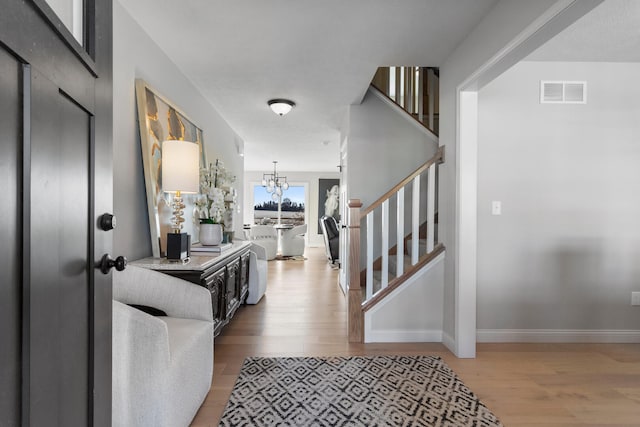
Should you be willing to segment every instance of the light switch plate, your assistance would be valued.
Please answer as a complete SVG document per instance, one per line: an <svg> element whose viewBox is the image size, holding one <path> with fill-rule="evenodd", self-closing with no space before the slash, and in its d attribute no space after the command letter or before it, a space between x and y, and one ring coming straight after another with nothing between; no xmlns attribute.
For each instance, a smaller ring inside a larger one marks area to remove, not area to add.
<svg viewBox="0 0 640 427"><path fill-rule="evenodd" d="M501 215L501 201L492 201L492 215Z"/></svg>
<svg viewBox="0 0 640 427"><path fill-rule="evenodd" d="M640 306L640 292L632 292L631 305L634 306Z"/></svg>

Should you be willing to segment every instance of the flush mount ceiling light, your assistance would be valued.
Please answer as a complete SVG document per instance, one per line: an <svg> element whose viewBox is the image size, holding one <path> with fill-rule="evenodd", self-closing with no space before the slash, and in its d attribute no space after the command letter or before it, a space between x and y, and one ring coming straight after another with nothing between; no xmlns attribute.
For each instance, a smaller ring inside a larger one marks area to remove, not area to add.
<svg viewBox="0 0 640 427"><path fill-rule="evenodd" d="M293 101L285 99L273 99L268 101L269 106L273 112L281 116L283 116L290 112L295 105Z"/></svg>

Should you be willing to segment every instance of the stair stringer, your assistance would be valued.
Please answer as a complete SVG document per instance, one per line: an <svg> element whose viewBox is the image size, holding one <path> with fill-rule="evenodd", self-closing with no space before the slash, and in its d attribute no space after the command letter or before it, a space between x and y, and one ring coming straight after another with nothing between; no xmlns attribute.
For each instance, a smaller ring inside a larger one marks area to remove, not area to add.
<svg viewBox="0 0 640 427"><path fill-rule="evenodd" d="M370 309L364 313L364 343L385 342L442 342L443 336L443 319L444 261L446 252L443 252L405 282Z"/></svg>

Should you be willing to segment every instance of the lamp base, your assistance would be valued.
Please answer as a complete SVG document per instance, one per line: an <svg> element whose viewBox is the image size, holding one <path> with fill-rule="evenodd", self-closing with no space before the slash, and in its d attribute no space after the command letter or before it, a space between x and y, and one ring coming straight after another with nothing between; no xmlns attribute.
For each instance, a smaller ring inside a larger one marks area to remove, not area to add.
<svg viewBox="0 0 640 427"><path fill-rule="evenodd" d="M177 260L182 261L190 256L190 235L186 233L167 233L167 249L166 253L169 260Z"/></svg>

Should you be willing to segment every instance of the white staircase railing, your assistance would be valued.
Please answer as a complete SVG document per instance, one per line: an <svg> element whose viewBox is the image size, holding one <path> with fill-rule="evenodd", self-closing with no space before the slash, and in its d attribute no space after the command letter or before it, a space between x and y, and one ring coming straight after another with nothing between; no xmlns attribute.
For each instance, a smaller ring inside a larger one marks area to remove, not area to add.
<svg viewBox="0 0 640 427"><path fill-rule="evenodd" d="M444 147L440 147L433 157L364 210L360 210L362 205L358 199L349 200L350 213L349 222L349 264L350 277L349 284L349 304L350 342L361 342L362 332L350 325L362 325L362 314L443 251L443 246L437 242L436 213L437 166L444 161ZM409 225L405 223L406 198L404 193L408 193L411 200ZM365 251L361 251L360 227L366 228L363 243ZM395 204L395 218L390 218L390 205ZM365 297L362 298L361 281L365 283ZM409 260L405 252L405 244L410 255ZM360 258L360 252L365 254L364 262ZM350 305L358 303L359 309ZM364 263L364 274L360 274ZM394 221L395 227L390 224Z"/></svg>
<svg viewBox="0 0 640 427"><path fill-rule="evenodd" d="M408 67L398 66L400 67L379 67L371 83L375 87L433 133L437 135L439 126L439 107L438 103L439 93L439 72L438 68L412 66Z"/></svg>

